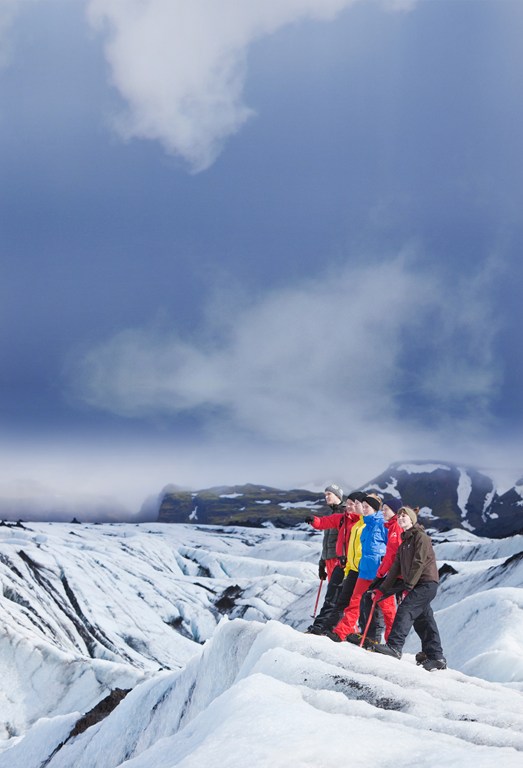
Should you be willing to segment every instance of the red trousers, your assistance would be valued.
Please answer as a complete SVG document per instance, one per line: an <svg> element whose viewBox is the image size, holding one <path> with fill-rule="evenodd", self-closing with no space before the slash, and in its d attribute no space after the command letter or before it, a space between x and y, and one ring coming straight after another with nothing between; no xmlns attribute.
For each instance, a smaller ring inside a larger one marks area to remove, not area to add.
<svg viewBox="0 0 523 768"><path fill-rule="evenodd" d="M360 604L362 596L370 584L372 580L358 578L349 604L345 610L342 618L334 628L333 630L343 641L350 634L358 631L358 621L360 610ZM396 605L394 595L382 601L378 604L383 614L385 622L385 639L387 639L393 624L396 612ZM365 630L362 626L361 631Z"/></svg>

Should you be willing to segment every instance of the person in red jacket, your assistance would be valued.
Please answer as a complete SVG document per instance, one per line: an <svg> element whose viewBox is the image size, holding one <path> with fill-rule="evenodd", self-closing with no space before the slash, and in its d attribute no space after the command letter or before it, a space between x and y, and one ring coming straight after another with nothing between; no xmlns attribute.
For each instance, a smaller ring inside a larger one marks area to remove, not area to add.
<svg viewBox="0 0 523 768"><path fill-rule="evenodd" d="M360 515L354 512L353 505L353 501L365 495L359 492L352 492L347 498L344 510L341 512L336 512L330 515L309 517L305 520L317 530L322 530L337 529L336 553L337 564L344 568L346 563L347 548L352 527L360 518Z"/></svg>

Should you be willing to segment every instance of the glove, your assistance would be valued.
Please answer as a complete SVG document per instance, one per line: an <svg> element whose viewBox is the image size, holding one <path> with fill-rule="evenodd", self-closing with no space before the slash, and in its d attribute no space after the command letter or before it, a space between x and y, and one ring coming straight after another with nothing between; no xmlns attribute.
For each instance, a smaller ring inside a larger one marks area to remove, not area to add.
<svg viewBox="0 0 523 768"><path fill-rule="evenodd" d="M377 577L369 584L368 589L368 591L373 591L379 588L383 582L385 577Z"/></svg>
<svg viewBox="0 0 523 768"><path fill-rule="evenodd" d="M304 522L310 524L312 524L314 519L313 517L309 516L305 518L304 517Z"/></svg>
<svg viewBox="0 0 523 768"><path fill-rule="evenodd" d="M373 598L375 602L379 602L380 600L384 599L386 595L378 589L374 589L376 590L373 590Z"/></svg>
<svg viewBox="0 0 523 768"><path fill-rule="evenodd" d="M345 568L347 562L347 558L344 556L342 556L338 558L338 559L340 567Z"/></svg>
<svg viewBox="0 0 523 768"><path fill-rule="evenodd" d="M398 596L402 594L406 588L405 584L402 579L397 579L393 586L388 590L388 595L396 595Z"/></svg>
<svg viewBox="0 0 523 768"><path fill-rule="evenodd" d="M327 578L327 574L325 566L325 560L320 560L318 566L318 573L320 580L324 580Z"/></svg>

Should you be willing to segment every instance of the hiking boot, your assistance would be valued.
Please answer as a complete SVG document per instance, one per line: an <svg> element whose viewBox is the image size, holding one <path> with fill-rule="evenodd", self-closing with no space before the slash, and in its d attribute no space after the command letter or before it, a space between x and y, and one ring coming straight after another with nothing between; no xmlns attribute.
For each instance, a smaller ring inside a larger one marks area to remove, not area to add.
<svg viewBox="0 0 523 768"><path fill-rule="evenodd" d="M428 660L428 657L426 653L422 651L419 651L415 656L416 663L417 665L421 665L426 661Z"/></svg>
<svg viewBox="0 0 523 768"><path fill-rule="evenodd" d="M363 644L363 648L367 650L375 650L375 647L380 644L378 640L376 640L367 637L364 642Z"/></svg>
<svg viewBox="0 0 523 768"><path fill-rule="evenodd" d="M319 635L323 634L323 628L319 626L311 625L305 631L306 634Z"/></svg>
<svg viewBox="0 0 523 768"><path fill-rule="evenodd" d="M357 645L361 645L360 644L362 638L362 635L358 633L351 633L346 637L346 641L353 644Z"/></svg>
<svg viewBox="0 0 523 768"><path fill-rule="evenodd" d="M329 630L324 633L324 636L329 638L331 640L338 643L342 642L342 640L340 636L334 632Z"/></svg>
<svg viewBox="0 0 523 768"><path fill-rule="evenodd" d="M393 648L387 644L381 644L377 644L372 646L373 651L381 654L390 656L397 659L401 659L401 652Z"/></svg>
<svg viewBox="0 0 523 768"><path fill-rule="evenodd" d="M424 669L430 672L439 670L443 670L447 668L446 660L443 658L441 659L427 659L422 665Z"/></svg>

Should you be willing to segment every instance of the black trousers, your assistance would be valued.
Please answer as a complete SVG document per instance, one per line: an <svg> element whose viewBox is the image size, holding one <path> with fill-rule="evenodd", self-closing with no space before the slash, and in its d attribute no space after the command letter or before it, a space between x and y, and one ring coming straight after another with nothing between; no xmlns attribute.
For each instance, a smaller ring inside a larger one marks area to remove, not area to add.
<svg viewBox="0 0 523 768"><path fill-rule="evenodd" d="M382 612L377 606L373 613L371 622L367 634L367 638L380 643L385 629L385 624ZM359 624L362 632L362 634L366 626L372 605L372 593L368 591L363 594L360 604L360 611Z"/></svg>
<svg viewBox="0 0 523 768"><path fill-rule="evenodd" d="M327 587L325 598L321 608L314 621L311 627L323 629L325 618L334 607L336 603L341 590L344 574L344 569L338 565L334 569Z"/></svg>
<svg viewBox="0 0 523 768"><path fill-rule="evenodd" d="M333 600L327 604L328 591L324 603L320 612L315 619L313 626L324 630L332 629L336 625L344 610L348 605L352 596L353 589L358 577L358 572L350 570L344 579L344 569L340 567L342 581L338 583L337 591ZM338 569L336 567L331 578L331 583Z"/></svg>
<svg viewBox="0 0 523 768"><path fill-rule="evenodd" d="M429 659L442 659L443 655L439 633L431 606L432 601L436 595L438 586L436 581L418 583L407 595L400 604L387 642L389 646L401 652L409 632L412 627L421 639L422 650Z"/></svg>

